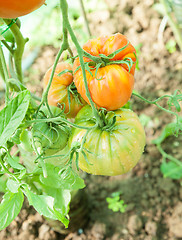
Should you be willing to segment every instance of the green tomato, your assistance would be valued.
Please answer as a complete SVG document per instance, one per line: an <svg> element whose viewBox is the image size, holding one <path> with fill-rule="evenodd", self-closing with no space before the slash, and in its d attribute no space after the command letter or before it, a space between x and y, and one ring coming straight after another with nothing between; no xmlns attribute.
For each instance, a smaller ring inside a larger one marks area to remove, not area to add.
<svg viewBox="0 0 182 240"><path fill-rule="evenodd" d="M83 153L79 152L78 164L81 169L86 172L97 175L106 175L110 176L119 175L126 173L132 169L136 165L140 158L144 150L145 142L145 133L143 127L139 121L138 116L132 111L128 109L120 109L108 114L108 120L112 120L115 113L116 117L116 121L113 128L109 130L99 127L97 127L89 131L86 137L86 140L83 146L85 150L85 153L87 158L86 160ZM75 119L75 123L81 126L89 127L93 127L95 124L94 118L91 107L87 105L80 110ZM74 128L71 136L69 142L70 147L75 145L75 141L81 143L87 131L83 129Z"/></svg>
<svg viewBox="0 0 182 240"><path fill-rule="evenodd" d="M66 145L68 140L69 134L69 130L64 126L66 125L61 125L51 122L40 122L42 123L37 123L33 125L32 130L32 134L34 139L35 145L35 146L39 152L44 154L45 156L49 156L54 154L63 149ZM43 107L40 112L39 117L41 119L45 119L49 117L47 108ZM51 106L51 110L53 114L54 117L60 114L62 111L61 109L53 106Z"/></svg>

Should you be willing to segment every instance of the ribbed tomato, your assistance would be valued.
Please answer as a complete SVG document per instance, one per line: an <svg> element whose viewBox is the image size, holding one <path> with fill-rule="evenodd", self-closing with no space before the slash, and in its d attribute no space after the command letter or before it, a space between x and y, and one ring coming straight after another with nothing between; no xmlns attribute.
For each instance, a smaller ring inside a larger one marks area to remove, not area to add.
<svg viewBox="0 0 182 240"><path fill-rule="evenodd" d="M114 114L116 115L116 121L114 127L109 129L97 127L89 131L86 137L86 140L83 146L87 157L87 161L84 156L80 151L78 162L80 169L88 173L99 175L106 175L110 176L119 175L126 173L132 169L136 164L139 160L143 152L145 144L145 133L143 128L136 114L132 111L128 109L120 109L108 114L108 121L111 120ZM81 109L75 119L75 123L81 126L92 127L95 125L94 117L90 106L88 105ZM68 144L72 147L74 142L79 142L81 143L86 132L87 131L83 129L73 128L71 137Z"/></svg>
<svg viewBox="0 0 182 240"><path fill-rule="evenodd" d="M65 105L65 113L68 113L66 117L74 118L78 112L86 103L76 91L76 95L74 95L70 94L71 100L70 110L69 107L68 94L68 90L67 88L73 81L73 76L71 72L68 72L58 76L59 73L65 70L72 70L72 66L69 63L61 62L57 64L53 79L48 95L48 103L53 106L64 107ZM52 70L52 66L46 73L43 80L44 82L44 88L46 87L50 78Z"/></svg>
<svg viewBox="0 0 182 240"><path fill-rule="evenodd" d="M111 36L102 37L95 39L89 40L83 47L84 50L93 56L102 57L103 55L108 56L117 50L122 48L126 46L122 51L118 52L115 56L110 59L106 59L104 65L97 70L93 68L90 69L91 73L88 71L86 71L86 76L90 93L93 101L98 107L102 107L108 110L115 110L125 105L131 96L134 84L134 76L136 56L135 53L136 53L135 49L123 34L118 33ZM75 58L73 69L74 71L74 80L76 87L78 91L86 102L89 103L86 93L84 84L82 71L80 67L80 62L79 58ZM118 62L118 61L129 59L133 61L130 71L127 64ZM92 61L88 58L84 57L85 63Z"/></svg>
<svg viewBox="0 0 182 240"><path fill-rule="evenodd" d="M3 18L16 18L27 14L35 10L45 3L45 0L9 0L0 0L0 17Z"/></svg>

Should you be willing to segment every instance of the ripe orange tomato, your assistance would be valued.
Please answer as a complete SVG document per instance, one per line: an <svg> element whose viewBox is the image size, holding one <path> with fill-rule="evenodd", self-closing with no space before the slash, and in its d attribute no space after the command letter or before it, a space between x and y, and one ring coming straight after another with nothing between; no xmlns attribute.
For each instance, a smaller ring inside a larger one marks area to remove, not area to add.
<svg viewBox="0 0 182 240"><path fill-rule="evenodd" d="M69 110L68 92L67 88L73 81L73 76L71 72L68 72L58 76L59 73L67 69L68 70L72 70L72 66L69 63L61 62L57 64L53 78L51 86L49 90L48 97L48 103L53 106L57 106L63 108L65 104L65 113L67 113L67 117L72 118L74 118L78 112L86 103L76 91L77 97L77 98L70 93L71 101L70 109ZM44 88L46 88L50 78L53 66L49 68L45 75L43 80L44 84ZM79 102L78 100L79 97Z"/></svg>
<svg viewBox="0 0 182 240"><path fill-rule="evenodd" d="M90 68L91 73L88 71L86 71L86 76L89 90L93 101L99 108L102 107L108 110L115 110L123 106L127 103L131 96L134 84L134 73L135 69L136 53L135 49L123 34L118 33L111 36L102 37L95 39L90 40L82 47L85 51L94 56L101 57L99 54L103 54L108 56L117 50L125 46L127 47L118 53L104 66L99 68L97 72L95 68ZM86 102L89 103L89 101L86 95L82 71L80 67L79 69L80 63L79 58L75 58L73 69L74 71L74 82L76 87L78 91ZM132 58L133 64L129 72L128 64L122 63L113 63L113 61L123 60L127 58ZM84 63L92 61L88 58L84 57Z"/></svg>
<svg viewBox="0 0 182 240"><path fill-rule="evenodd" d="M35 10L45 3L45 0L9 0L0 0L0 17L3 18L17 18L17 17L25 15Z"/></svg>

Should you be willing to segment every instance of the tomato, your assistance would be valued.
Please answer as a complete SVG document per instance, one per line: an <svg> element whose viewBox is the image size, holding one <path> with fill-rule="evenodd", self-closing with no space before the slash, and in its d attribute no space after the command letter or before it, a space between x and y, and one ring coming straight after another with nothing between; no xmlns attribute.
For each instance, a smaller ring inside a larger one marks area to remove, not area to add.
<svg viewBox="0 0 182 240"><path fill-rule="evenodd" d="M118 33L111 36L102 37L95 39L90 40L82 47L85 51L94 56L100 57L102 56L98 54L103 54L107 56L111 54L117 50L125 46L127 47L115 55L112 59L105 61L105 66L99 67L98 71L94 68L89 69L92 72L86 71L86 76L89 90L93 101L99 108L102 107L108 110L115 110L125 105L131 96L134 84L134 76L136 56L135 53L136 53L135 49L123 34ZM86 95L82 71L80 67L80 63L79 58L76 58L74 62L73 68L74 72L74 82L76 87L78 91L86 102L89 103L89 101ZM131 58L134 63L129 71L128 65L124 63L119 63L117 64L112 61L123 60L127 58ZM88 63L92 61L88 58L84 57L84 62Z"/></svg>
<svg viewBox="0 0 182 240"><path fill-rule="evenodd" d="M72 67L69 63L61 62L57 64L53 79L48 95L48 101L49 105L56 106L63 108L65 104L65 113L67 113L67 117L74 118L78 112L86 103L76 91L74 97L73 94L70 94L71 100L70 110L69 108L68 95L68 89L67 89L73 81L73 76L71 72L68 72L58 76L59 73L67 69L71 71ZM50 78L53 66L46 73L43 80L44 82L44 88L46 87Z"/></svg>
<svg viewBox="0 0 182 240"><path fill-rule="evenodd" d="M0 17L3 18L16 18L27 14L35 10L45 3L45 0L9 0L0 0Z"/></svg>
<svg viewBox="0 0 182 240"><path fill-rule="evenodd" d="M119 175L126 173L132 169L136 164L139 160L144 150L145 142L145 133L143 128L136 114L132 111L128 109L118 109L107 116L110 121L113 117L115 113L116 117L116 121L112 129L97 127L90 130L86 136L86 140L83 146L87 157L87 162L84 156L80 151L79 155L78 164L81 170L91 174L112 176ZM90 106L88 105L82 108L75 119L75 123L81 126L92 127L95 125L94 117ZM70 147L74 145L76 141L77 142L81 143L87 130L83 129L74 128L71 136L69 142Z"/></svg>
<svg viewBox="0 0 182 240"><path fill-rule="evenodd" d="M64 124L60 125L56 123L50 122L41 122L39 123L35 123L32 128L32 135L34 139L35 145L39 152L45 154L43 155L48 156L52 155L61 150L66 146L68 140L69 134L69 129L64 126ZM47 108L43 107L39 113L39 119L45 119L49 117ZM51 110L53 114L54 117L59 115L61 113L61 109L57 108L58 107L51 106Z"/></svg>

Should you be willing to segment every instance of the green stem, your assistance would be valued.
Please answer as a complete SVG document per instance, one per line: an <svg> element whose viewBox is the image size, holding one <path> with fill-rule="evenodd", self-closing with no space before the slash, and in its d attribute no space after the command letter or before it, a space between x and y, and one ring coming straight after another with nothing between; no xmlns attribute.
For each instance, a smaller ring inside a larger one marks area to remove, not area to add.
<svg viewBox="0 0 182 240"><path fill-rule="evenodd" d="M5 98L6 104L8 103L9 99L9 83L8 81L9 77L7 68L4 55L1 44L1 41L0 43L0 69L1 75L6 85L6 89Z"/></svg>
<svg viewBox="0 0 182 240"><path fill-rule="evenodd" d="M91 32L88 21L86 13L83 2L83 0L80 0L80 4L82 13L86 27L87 31L89 37L91 37L92 33L91 35Z"/></svg>
<svg viewBox="0 0 182 240"><path fill-rule="evenodd" d="M57 117L55 118L50 118L40 119L36 119L28 121L27 121L23 124L19 126L22 127L27 127L33 124L34 123L53 122L59 124L60 124L61 121L63 124L63 122L66 123L71 126L77 128L84 129L88 130L88 129L90 130L96 127L96 125L95 125L92 127L86 127L75 124L61 117Z"/></svg>
<svg viewBox="0 0 182 240"><path fill-rule="evenodd" d="M0 155L0 163L5 173L6 173L10 176L14 178L16 182L17 181L19 183L21 182L15 177L13 173L9 171L9 169L5 166L3 161Z"/></svg>
<svg viewBox="0 0 182 240"><path fill-rule="evenodd" d="M168 18L169 25L170 25L172 29L175 36L177 42L182 52L182 35L179 29L178 24L175 23L171 16L171 15L168 10L168 4L167 2L169 1L164 0L160 0L161 4L164 6L165 14Z"/></svg>
<svg viewBox="0 0 182 240"><path fill-rule="evenodd" d="M178 114L161 106L157 103L158 101L166 97L172 97L169 95L165 95L152 101L148 100L147 99L143 97L139 94L136 92L134 90L132 94L136 96L146 102L150 104L154 104L155 105L162 110L166 112L176 116L177 120L179 118Z"/></svg>
<svg viewBox="0 0 182 240"><path fill-rule="evenodd" d="M90 92L88 88L88 85L86 77L85 67L83 57L83 50L80 45L73 31L69 21L68 14L68 5L66 0L60 0L61 9L63 18L63 23L65 27L66 27L77 50L78 55L80 60L81 67L83 75L84 82L86 93L87 98L88 98L93 111L95 117L98 123L98 125L102 127L103 126L103 122L99 115L99 114L95 106L93 101L92 100Z"/></svg>
<svg viewBox="0 0 182 240"><path fill-rule="evenodd" d="M4 40L2 40L3 45L7 48L12 55L14 54L14 51L12 47L8 45L8 43Z"/></svg>
<svg viewBox="0 0 182 240"><path fill-rule="evenodd" d="M25 45L28 40L28 39L23 37L18 26L15 23L11 25L10 29L12 32L14 36L16 44L16 48L14 50L13 54L17 76L20 82L22 83L23 81L22 63L22 59ZM12 21L12 19L3 19L3 20L8 26Z"/></svg>
<svg viewBox="0 0 182 240"><path fill-rule="evenodd" d="M63 42L59 51L56 57L52 70L50 78L47 86L43 94L41 103L40 104L37 112L38 112L40 108L43 104L45 102L48 109L50 113L51 117L53 117L53 116L48 103L48 93L52 83L56 67L60 58L62 53L66 50L68 49L70 53L70 49L71 50L68 43L68 37L67 28L66 30L64 19L63 20Z"/></svg>
<svg viewBox="0 0 182 240"><path fill-rule="evenodd" d="M167 158L172 161L176 164L180 166L182 166L182 164L179 160L168 154L163 150L160 144L157 144L157 147L159 151L164 158Z"/></svg>

